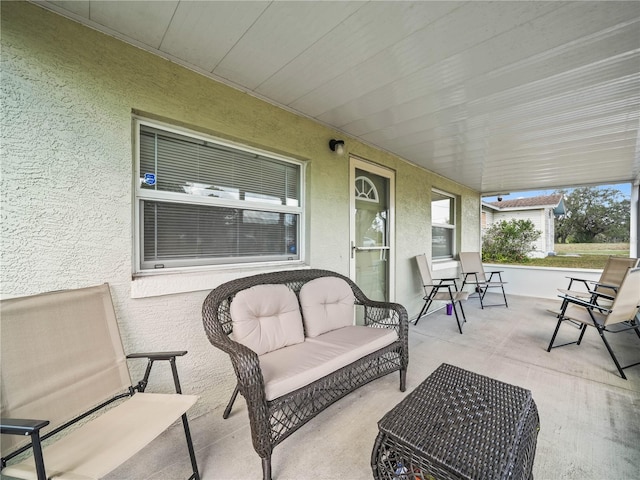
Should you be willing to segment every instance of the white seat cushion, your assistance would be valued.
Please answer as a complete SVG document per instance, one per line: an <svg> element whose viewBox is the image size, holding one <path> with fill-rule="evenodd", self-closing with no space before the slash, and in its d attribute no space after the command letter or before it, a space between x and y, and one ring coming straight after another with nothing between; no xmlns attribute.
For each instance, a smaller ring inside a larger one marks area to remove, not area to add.
<svg viewBox="0 0 640 480"><path fill-rule="evenodd" d="M307 337L312 338L329 331L354 324L354 302L355 298L351 289L347 282L339 278L333 277L321 277L308 282L300 289L300 302L305 330Z"/></svg>
<svg viewBox="0 0 640 480"><path fill-rule="evenodd" d="M361 326L347 326L324 334L314 338L307 338L304 343L294 345L259 356L265 385L266 400L273 400L315 381L347 365L396 341L398 337L394 330L373 328Z"/></svg>
<svg viewBox="0 0 640 480"><path fill-rule="evenodd" d="M285 285L258 285L242 291L236 295L231 304L230 309L232 320L234 340L248 347L260 355L288 346L300 343L304 341L303 325L298 302L295 293Z"/></svg>

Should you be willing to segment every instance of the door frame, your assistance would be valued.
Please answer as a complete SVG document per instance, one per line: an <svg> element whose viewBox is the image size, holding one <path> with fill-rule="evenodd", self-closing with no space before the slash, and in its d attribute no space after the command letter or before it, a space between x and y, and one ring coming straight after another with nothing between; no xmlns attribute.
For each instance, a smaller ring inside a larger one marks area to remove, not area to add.
<svg viewBox="0 0 640 480"><path fill-rule="evenodd" d="M352 155L349 158L349 226L349 276L354 282L356 279L356 256L353 247L355 244L355 216L356 206L355 189L356 169L363 170L386 178L389 182L389 187L388 250L389 254L388 263L388 295L389 301L394 302L396 297L395 293L395 178L395 171Z"/></svg>

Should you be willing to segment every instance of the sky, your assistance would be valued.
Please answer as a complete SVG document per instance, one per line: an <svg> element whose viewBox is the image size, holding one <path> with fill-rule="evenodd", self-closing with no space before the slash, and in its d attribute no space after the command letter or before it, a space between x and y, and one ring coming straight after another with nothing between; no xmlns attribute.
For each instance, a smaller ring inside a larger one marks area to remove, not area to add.
<svg viewBox="0 0 640 480"><path fill-rule="evenodd" d="M549 190L540 190L521 192L512 192L508 194L501 195L503 200L514 200L520 198L524 198L547 195L553 194L556 189L551 189ZM597 188L610 188L620 190L625 197L625 198L630 199L631 193L631 183L623 183L625 184L602 185ZM497 201L497 196L492 196L488 197L483 197L483 202L492 202Z"/></svg>

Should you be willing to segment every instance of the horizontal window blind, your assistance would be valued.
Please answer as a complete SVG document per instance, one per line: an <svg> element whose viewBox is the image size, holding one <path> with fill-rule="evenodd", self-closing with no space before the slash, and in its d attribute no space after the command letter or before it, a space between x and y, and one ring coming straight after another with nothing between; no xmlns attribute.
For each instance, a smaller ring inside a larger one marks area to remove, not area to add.
<svg viewBox="0 0 640 480"><path fill-rule="evenodd" d="M140 224L137 229L139 235L140 265L141 270L164 268L254 262L299 260L299 241L301 217L301 165L264 155L140 124L139 151L139 182L138 195Z"/></svg>
<svg viewBox="0 0 640 480"><path fill-rule="evenodd" d="M155 178L155 185L142 184L142 188L153 190L249 201L268 201L273 204L298 206L300 202L299 176L301 171L298 165L287 163L260 155L208 142L163 132L144 125L140 127L140 175L153 174Z"/></svg>

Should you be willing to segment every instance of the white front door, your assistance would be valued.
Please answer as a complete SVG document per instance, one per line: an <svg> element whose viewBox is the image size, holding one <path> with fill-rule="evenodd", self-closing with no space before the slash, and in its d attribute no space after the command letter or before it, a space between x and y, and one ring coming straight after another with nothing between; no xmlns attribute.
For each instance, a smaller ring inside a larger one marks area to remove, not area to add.
<svg viewBox="0 0 640 480"><path fill-rule="evenodd" d="M394 252L393 248L394 230L394 199L395 173L391 170L351 157L350 162L350 184L351 188L350 203L350 230L351 252L350 277L371 300L394 301Z"/></svg>

